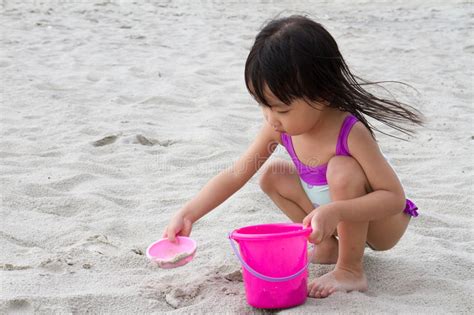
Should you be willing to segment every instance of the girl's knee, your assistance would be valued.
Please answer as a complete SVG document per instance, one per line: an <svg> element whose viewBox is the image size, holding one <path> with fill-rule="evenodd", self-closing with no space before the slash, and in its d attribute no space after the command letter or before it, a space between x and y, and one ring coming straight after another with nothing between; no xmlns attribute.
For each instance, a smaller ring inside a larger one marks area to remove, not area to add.
<svg viewBox="0 0 474 315"><path fill-rule="evenodd" d="M398 242L398 240L396 241L381 243L369 243L367 240L367 244L371 250L372 249L374 251L386 251L392 249Z"/></svg>
<svg viewBox="0 0 474 315"><path fill-rule="evenodd" d="M368 188L366 175L363 170L359 163L353 158L348 156L335 156L329 161L327 171L327 180L331 190L341 190L345 191L345 190L357 188L361 187Z"/></svg>
<svg viewBox="0 0 474 315"><path fill-rule="evenodd" d="M262 190L267 193L275 189L275 185L277 182L277 178L289 172L287 162L278 160L276 161L272 161L269 165L264 168L259 180L259 184Z"/></svg>
<svg viewBox="0 0 474 315"><path fill-rule="evenodd" d="M375 251L387 251L393 248L398 242L396 242L389 244L385 244L379 247L380 248L375 248Z"/></svg>
<svg viewBox="0 0 474 315"><path fill-rule="evenodd" d="M267 192L271 189L272 177L272 173L270 172L268 167L266 167L263 171L259 179L259 185L261 189L265 192Z"/></svg>

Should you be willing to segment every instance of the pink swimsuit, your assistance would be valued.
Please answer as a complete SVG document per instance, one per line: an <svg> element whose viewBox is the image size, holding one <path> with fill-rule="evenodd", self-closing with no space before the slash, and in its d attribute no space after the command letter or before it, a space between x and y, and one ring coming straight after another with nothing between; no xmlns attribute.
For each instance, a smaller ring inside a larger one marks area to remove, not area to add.
<svg viewBox="0 0 474 315"><path fill-rule="evenodd" d="M305 191L315 207L330 202L329 188L326 176L327 164L319 165L314 167L303 164L298 158L294 149L291 137L285 133L281 133L281 139L282 143L288 152L298 172L303 187ZM348 148L347 139L352 127L358 120L356 117L351 114L345 118L340 130L336 146L336 156L351 156ZM418 216L416 205L411 200L407 199L404 212L414 217Z"/></svg>

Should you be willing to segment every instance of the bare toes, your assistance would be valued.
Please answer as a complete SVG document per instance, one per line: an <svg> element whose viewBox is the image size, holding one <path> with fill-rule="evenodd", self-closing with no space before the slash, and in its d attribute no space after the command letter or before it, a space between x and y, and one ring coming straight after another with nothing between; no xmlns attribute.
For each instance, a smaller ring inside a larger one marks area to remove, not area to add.
<svg viewBox="0 0 474 315"><path fill-rule="evenodd" d="M327 296L325 287L324 289L321 290L320 293L321 298L323 298Z"/></svg>
<svg viewBox="0 0 474 315"><path fill-rule="evenodd" d="M311 297L316 297L317 288L316 288L313 286L310 290L308 295Z"/></svg>
<svg viewBox="0 0 474 315"><path fill-rule="evenodd" d="M315 284L311 289L309 295L312 297L316 297L316 295L319 290L317 286Z"/></svg>
<svg viewBox="0 0 474 315"><path fill-rule="evenodd" d="M330 291L331 289L326 288L322 290L321 293L321 297L325 298L326 297L330 295Z"/></svg>

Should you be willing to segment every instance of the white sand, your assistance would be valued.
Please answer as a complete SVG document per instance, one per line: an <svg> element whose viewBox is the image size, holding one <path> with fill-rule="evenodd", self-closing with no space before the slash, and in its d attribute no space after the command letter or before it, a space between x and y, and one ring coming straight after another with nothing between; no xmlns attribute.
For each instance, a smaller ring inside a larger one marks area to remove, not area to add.
<svg viewBox="0 0 474 315"><path fill-rule="evenodd" d="M243 80L244 62L255 35L264 21L282 11L286 14L307 12L326 26L337 41L353 72L371 80L402 80L415 86L421 94L392 86L399 99L412 102L427 116L427 123L409 143L378 134L383 151L391 157L409 196L419 205L421 216L414 219L402 241L390 252L366 252L365 264L370 287L367 293L336 294L324 300L308 299L306 304L280 313L348 312L367 313L473 313L473 221L472 217L473 173L473 67L472 4L455 1L365 1L357 4L350 1L260 1L259 5L251 1L137 1L27 1L4 0L1 16L1 135L0 142L2 207L1 212L1 313L193 313L260 313L246 304L243 283L239 281L240 265L232 253L225 233L242 226L288 220L258 188L257 175L243 189L194 226L193 235L199 246L194 261L178 269L164 270L150 264L143 254L148 244L159 238L171 215L209 179L241 155L257 131L262 119L258 108L246 92ZM310 278L328 271L331 266L312 266ZM110 137L101 146L92 145L103 137Z"/></svg>

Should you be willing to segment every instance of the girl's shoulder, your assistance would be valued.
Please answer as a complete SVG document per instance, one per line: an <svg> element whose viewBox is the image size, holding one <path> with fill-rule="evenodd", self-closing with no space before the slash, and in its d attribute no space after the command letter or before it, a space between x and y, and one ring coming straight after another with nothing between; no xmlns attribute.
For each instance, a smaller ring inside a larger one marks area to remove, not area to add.
<svg viewBox="0 0 474 315"><path fill-rule="evenodd" d="M357 120L352 127L348 135L347 140L347 144L349 151L353 155L357 155L362 152L375 152L379 151L379 147L376 139L375 139L370 131L361 121Z"/></svg>
<svg viewBox="0 0 474 315"><path fill-rule="evenodd" d="M348 143L350 142L354 143L355 142L372 142L376 143L377 142L368 128L361 121L357 120L356 121L353 125L348 136Z"/></svg>

